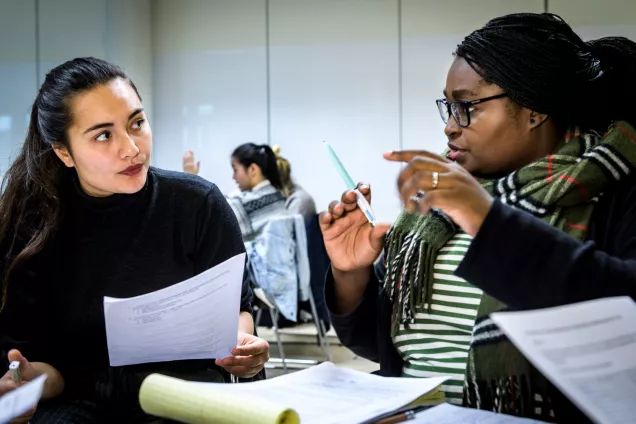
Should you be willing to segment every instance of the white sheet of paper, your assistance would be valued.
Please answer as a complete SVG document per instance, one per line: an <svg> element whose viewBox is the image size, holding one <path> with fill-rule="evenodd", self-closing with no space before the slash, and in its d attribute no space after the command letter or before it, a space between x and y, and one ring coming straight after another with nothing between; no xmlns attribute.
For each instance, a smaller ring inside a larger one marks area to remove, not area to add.
<svg viewBox="0 0 636 424"><path fill-rule="evenodd" d="M44 383L46 379L46 375L42 375L12 391L8 392L0 397L0 424L8 423L12 420L22 415L34 407L39 402L43 389Z"/></svg>
<svg viewBox="0 0 636 424"><path fill-rule="evenodd" d="M227 385L227 389L250 396L256 397L296 410L302 424L360 423L404 406L441 385L448 377L423 378L419 379L382 377L336 366L332 363L326 362L307 369L268 380L247 384Z"/></svg>
<svg viewBox="0 0 636 424"><path fill-rule="evenodd" d="M497 414L492 412L466 408L461 407L448 404L442 404L416 414L413 420L408 421L409 424L502 424L545 424L545 422L511 416L503 414Z"/></svg>
<svg viewBox="0 0 636 424"><path fill-rule="evenodd" d="M127 299L104 298L104 308L108 348L111 366L190 359L207 359L227 357L236 345L245 254L240 254L190 279L158 291Z"/></svg>
<svg viewBox="0 0 636 424"><path fill-rule="evenodd" d="M530 361L576 405L597 423L608 424L633 422L636 416L636 304L630 297L616 297L596 300L564 306L532 311L492 313L491 318Z"/></svg>

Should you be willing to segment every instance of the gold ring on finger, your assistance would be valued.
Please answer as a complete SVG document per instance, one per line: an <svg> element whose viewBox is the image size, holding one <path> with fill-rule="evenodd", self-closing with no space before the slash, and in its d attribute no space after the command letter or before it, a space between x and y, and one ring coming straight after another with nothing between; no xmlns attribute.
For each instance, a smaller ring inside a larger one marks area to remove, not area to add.
<svg viewBox="0 0 636 424"><path fill-rule="evenodd" d="M439 179L439 173L437 172L432 172L432 189L436 189L438 187Z"/></svg>

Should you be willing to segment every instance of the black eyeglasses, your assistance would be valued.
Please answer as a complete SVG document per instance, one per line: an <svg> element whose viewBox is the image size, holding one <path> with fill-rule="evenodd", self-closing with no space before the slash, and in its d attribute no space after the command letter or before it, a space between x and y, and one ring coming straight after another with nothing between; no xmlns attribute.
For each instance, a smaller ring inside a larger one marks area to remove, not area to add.
<svg viewBox="0 0 636 424"><path fill-rule="evenodd" d="M452 115L459 126L466 129L470 124L470 113L472 110L472 106L492 100L502 98L507 96L506 92L497 95L480 99L469 101L455 101L448 104L446 99L435 100L441 117L444 123L447 124L450 117Z"/></svg>

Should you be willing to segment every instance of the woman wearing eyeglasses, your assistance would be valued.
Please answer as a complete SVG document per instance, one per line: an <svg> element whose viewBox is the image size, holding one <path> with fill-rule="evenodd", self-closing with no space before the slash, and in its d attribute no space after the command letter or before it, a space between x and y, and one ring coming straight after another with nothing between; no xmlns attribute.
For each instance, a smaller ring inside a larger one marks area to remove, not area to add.
<svg viewBox="0 0 636 424"><path fill-rule="evenodd" d="M585 422L581 414L523 357L488 318L491 311L540 308L609 296L628 295L636 298L636 187L633 175L636 163L636 110L632 103L636 95L636 44L624 38L605 38L584 43L560 17L549 14L517 14L496 18L463 39L448 72L443 99L437 101L450 147L442 156L424 151L404 151L385 154L387 160L406 163L396 182L406 208L393 225L370 226L356 205L355 193L348 191L320 219L332 266L326 288L333 323L342 342L362 356L380 363L380 374L388 376L425 377L442 374L453 377L442 386L449 402L548 421ZM370 198L370 188L363 184L359 189Z"/></svg>

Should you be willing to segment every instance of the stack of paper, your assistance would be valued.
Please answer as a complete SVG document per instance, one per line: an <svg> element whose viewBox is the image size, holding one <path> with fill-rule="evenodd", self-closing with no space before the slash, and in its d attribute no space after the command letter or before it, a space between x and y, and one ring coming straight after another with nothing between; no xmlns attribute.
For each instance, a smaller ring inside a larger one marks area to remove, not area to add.
<svg viewBox="0 0 636 424"><path fill-rule="evenodd" d="M553 384L594 421L601 424L621 424L636 421L636 305L630 297L602 299L564 306L534 311L496 313L491 315L492 319L519 349Z"/></svg>
<svg viewBox="0 0 636 424"><path fill-rule="evenodd" d="M447 378L439 377L424 379L387 378L338 367L331 363L324 363L314 367L276 378L252 383L232 384L194 383L155 374L148 376L142 385L139 398L142 408L149 414L188 423L199 423L240 424L244 423L291 424L302 422L302 424L363 423L410 404L423 404L443 401L438 388Z"/></svg>
<svg viewBox="0 0 636 424"><path fill-rule="evenodd" d="M407 406L441 401L439 387L446 377L425 379L385 378L340 368L329 362L306 370L262 382L228 385L188 382L156 374L149 376L143 383L140 393L141 407L150 414L189 423L211 423L232 424L255 422L268 424L291 423L364 423ZM636 305L632 299L624 297L603 299L535 311L495 313L490 317L534 365L595 422L602 424L615 424L633 422L636 416L636 349ZM416 415L414 423L452 424L456 423L525 424L537 422L493 413L441 405Z"/></svg>
<svg viewBox="0 0 636 424"><path fill-rule="evenodd" d="M505 424L546 424L545 422L522 418L480 410L464 408L447 404L440 405L416 414L412 421L408 424Z"/></svg>

